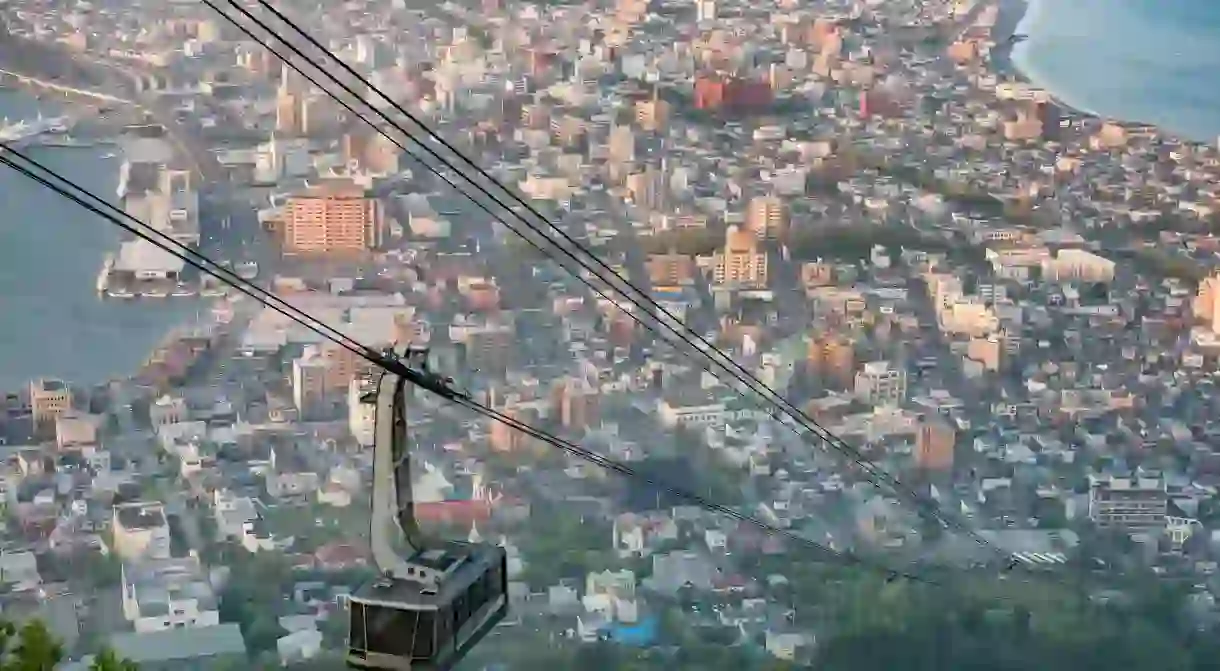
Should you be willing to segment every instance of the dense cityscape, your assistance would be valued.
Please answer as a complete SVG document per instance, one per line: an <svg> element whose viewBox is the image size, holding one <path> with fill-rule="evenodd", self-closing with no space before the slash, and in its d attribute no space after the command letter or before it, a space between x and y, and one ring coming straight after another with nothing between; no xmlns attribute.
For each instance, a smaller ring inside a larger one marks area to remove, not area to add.
<svg viewBox="0 0 1220 671"><path fill-rule="evenodd" d="M257 5L215 4L22 1L4 7L0 83L62 105L63 114L0 128L0 142L30 154L112 144L123 160L116 200L123 210L369 347L427 346L439 368L484 405L646 474L624 479L517 430L415 392L407 403L416 517L431 533L506 549L509 614L469 655L463 669L1070 669L1216 669L1220 543L1220 398L1211 395L1220 349L1220 151L1141 125L1098 118L1067 107L1011 68L1019 1L774 2L639 0L415 5L408 0L311 3L278 8L319 41L269 38L288 24ZM370 551L374 368L368 361L143 240L131 237L98 262L98 301L200 302L203 317L172 331L138 371L103 384L46 377L7 392L0 416L0 482L6 526L0 550L0 617L10 623L44 622L63 669L126 661L140 669L343 668L349 594L378 575ZM486 196L464 199L459 174L423 154L414 116L523 198L575 244L549 246ZM779 410L658 327L665 320L686 325L863 457L808 435ZM582 245L673 315L658 321L561 255ZM668 482L830 549L824 554L647 484ZM878 485L869 461L917 496ZM328 50L353 68L311 65Z"/></svg>

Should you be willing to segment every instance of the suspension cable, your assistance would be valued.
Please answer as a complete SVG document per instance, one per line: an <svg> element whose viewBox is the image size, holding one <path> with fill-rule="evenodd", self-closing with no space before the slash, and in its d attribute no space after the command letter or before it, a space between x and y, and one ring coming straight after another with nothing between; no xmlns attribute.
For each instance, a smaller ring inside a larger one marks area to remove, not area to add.
<svg viewBox="0 0 1220 671"><path fill-rule="evenodd" d="M433 141L446 148L535 217L544 223L575 250L568 249L521 215L516 206L506 203L382 111L367 101L348 84L326 71L313 59L234 0L228 3L280 42L329 80L369 108L387 123L405 135L442 165L455 173L481 194L512 215L551 246L605 283L675 336L692 347L712 364L780 410L803 429L851 460L875 486L885 483L891 491L943 525L961 532L983 547L1010 561L1013 554L997 546L931 500L910 489L894 476L866 458L860 451L826 429L699 334L687 327L671 313L556 225L547 219L525 200L506 187L421 122L415 115L374 86L348 65L332 54L315 39L264 0L255 0L354 78L379 96L416 125ZM523 232L496 215L489 207L461 188L436 168L323 85L294 62L254 35L253 31L219 8L213 0L202 0L253 40L263 46L353 114L498 221L542 253L559 262ZM561 266L599 295L619 307L619 302L561 261ZM672 342L632 311L623 310L628 316L672 346ZM802 439L804 434L786 422L779 422ZM609 273L601 272L577 255L583 255Z"/></svg>
<svg viewBox="0 0 1220 671"><path fill-rule="evenodd" d="M276 304L276 296L231 272L202 253L174 240L9 145L0 142L0 163L62 196L111 223L221 281L321 337L346 348L385 370L401 375L405 365L354 340L303 311L281 300ZM937 583L916 573L895 570L852 553L834 550L805 537L713 501L687 490L643 474L627 465L595 453L467 398L444 393L428 386L416 385L424 390L609 471L640 480L656 489L695 504L704 509L751 525L766 533L791 540L813 551L815 561L864 567L887 575L932 585ZM167 238L164 242L149 234L150 230ZM28 165L20 165L13 157L20 159Z"/></svg>

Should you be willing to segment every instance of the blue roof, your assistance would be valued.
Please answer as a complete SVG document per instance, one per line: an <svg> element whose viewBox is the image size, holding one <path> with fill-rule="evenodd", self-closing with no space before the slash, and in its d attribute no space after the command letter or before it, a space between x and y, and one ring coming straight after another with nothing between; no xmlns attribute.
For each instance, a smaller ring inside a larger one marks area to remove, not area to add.
<svg viewBox="0 0 1220 671"><path fill-rule="evenodd" d="M627 645L645 647L654 644L658 636L659 630L659 618L655 616L650 616L633 625L615 624L608 626L610 640Z"/></svg>

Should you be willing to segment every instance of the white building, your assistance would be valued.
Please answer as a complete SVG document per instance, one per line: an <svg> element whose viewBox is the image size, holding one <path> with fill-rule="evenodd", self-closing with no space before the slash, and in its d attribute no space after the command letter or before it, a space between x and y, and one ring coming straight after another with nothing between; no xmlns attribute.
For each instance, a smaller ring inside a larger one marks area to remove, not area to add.
<svg viewBox="0 0 1220 671"><path fill-rule="evenodd" d="M170 558L170 534L168 522L163 507L160 503L134 502L115 506L113 510L113 521L112 525L115 549L120 558L130 561L145 559L161 560Z"/></svg>
<svg viewBox="0 0 1220 671"><path fill-rule="evenodd" d="M123 614L137 632L144 633L173 629L215 626L220 624L216 597L196 557L180 559L145 560L125 563L122 568Z"/></svg>
<svg viewBox="0 0 1220 671"><path fill-rule="evenodd" d="M361 402L361 397L367 393L373 391L373 386L368 380L356 379L350 383L347 403L348 411L349 428L353 436L361 446L371 446L374 441L374 426L375 404Z"/></svg>
<svg viewBox="0 0 1220 671"><path fill-rule="evenodd" d="M867 362L855 378L855 393L862 401L878 406L899 406L905 401L907 392L907 374L905 370L900 370L893 367L886 361Z"/></svg>

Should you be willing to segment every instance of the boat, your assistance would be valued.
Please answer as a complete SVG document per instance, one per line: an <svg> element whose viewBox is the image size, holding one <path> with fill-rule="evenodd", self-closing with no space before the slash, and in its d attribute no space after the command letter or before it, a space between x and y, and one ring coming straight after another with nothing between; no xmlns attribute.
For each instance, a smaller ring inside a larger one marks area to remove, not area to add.
<svg viewBox="0 0 1220 671"><path fill-rule="evenodd" d="M196 295L196 292L188 286L179 284L174 289L171 294L174 297L191 297Z"/></svg>
<svg viewBox="0 0 1220 671"><path fill-rule="evenodd" d="M141 291L141 296L148 298L165 298L169 296L169 291L163 288L149 288Z"/></svg>
<svg viewBox="0 0 1220 671"><path fill-rule="evenodd" d="M36 119L31 121L21 120L14 124L10 124L6 116L0 128L0 141L9 142L18 142L30 139L48 133L55 134L66 133L68 129L68 119L64 116L45 118L40 113Z"/></svg>
<svg viewBox="0 0 1220 671"><path fill-rule="evenodd" d="M252 261L236 263L236 272L241 279L249 280L255 279L258 275L259 268L257 263Z"/></svg>
<svg viewBox="0 0 1220 671"><path fill-rule="evenodd" d="M199 292L201 297L212 298L217 298L226 296L227 294L223 287L210 286L203 289Z"/></svg>
<svg viewBox="0 0 1220 671"><path fill-rule="evenodd" d="M113 298L130 299L135 297L135 293L125 288L119 288L117 289L111 289L107 291L107 295Z"/></svg>
<svg viewBox="0 0 1220 671"><path fill-rule="evenodd" d="M121 165L118 185L116 189L116 194L119 199L125 198L127 194L129 181L130 177L131 163L125 160Z"/></svg>
<svg viewBox="0 0 1220 671"><path fill-rule="evenodd" d="M99 295L104 295L109 287L109 277L114 265L115 259L113 254L107 254L100 272L97 278L96 285L96 289Z"/></svg>
<svg viewBox="0 0 1220 671"><path fill-rule="evenodd" d="M103 154L101 158L106 159L112 159L118 156L115 152L108 152L104 154Z"/></svg>

